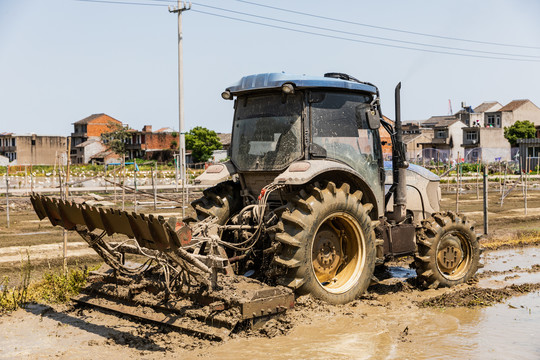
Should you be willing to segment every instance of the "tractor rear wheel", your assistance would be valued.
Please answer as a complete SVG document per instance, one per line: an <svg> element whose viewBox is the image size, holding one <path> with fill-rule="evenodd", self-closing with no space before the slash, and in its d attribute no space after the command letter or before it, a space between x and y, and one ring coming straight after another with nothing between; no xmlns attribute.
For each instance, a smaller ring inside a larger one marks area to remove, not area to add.
<svg viewBox="0 0 540 360"><path fill-rule="evenodd" d="M311 294L315 297L333 304L342 304L352 301L365 292L370 283L374 269L376 257L374 228L375 224L368 215L373 206L362 202L362 191L351 192L347 182L338 187L331 181L322 186L318 183L308 186L308 191L302 191L288 205L286 210L282 213L275 238L281 245L281 250L274 258L274 262L286 269L286 275L278 280L278 283L295 289L298 294Z"/></svg>
<svg viewBox="0 0 540 360"><path fill-rule="evenodd" d="M461 217L452 212L435 213L428 219L422 222L422 226L417 232L417 253L415 257L415 265L419 284L424 287L434 288L441 287L449 287L466 282L472 278L479 267L480 249L477 237L474 231L474 224L467 221L465 217Z"/></svg>
<svg viewBox="0 0 540 360"><path fill-rule="evenodd" d="M214 216L218 218L218 225L224 225L233 214L240 210L242 203L239 184L232 181L225 181L203 191L203 196L191 203L192 206L196 212L198 221L203 220L209 216Z"/></svg>

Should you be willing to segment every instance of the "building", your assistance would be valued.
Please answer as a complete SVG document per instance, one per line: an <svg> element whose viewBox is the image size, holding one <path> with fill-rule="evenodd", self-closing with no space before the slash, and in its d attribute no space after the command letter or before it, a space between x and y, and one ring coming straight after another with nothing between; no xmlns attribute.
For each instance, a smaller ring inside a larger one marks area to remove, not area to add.
<svg viewBox="0 0 540 360"><path fill-rule="evenodd" d="M391 137L387 130L381 125L379 128L379 134L381 142L382 147L382 151L384 160L388 160L391 159L392 155L392 144ZM394 126L394 121L390 119L383 115L383 119L388 123L393 126Z"/></svg>
<svg viewBox="0 0 540 360"><path fill-rule="evenodd" d="M131 130L131 137L127 139L126 148L128 152L128 158L132 159L137 158L142 158L160 161L166 161L172 159L175 152L177 152L179 144L179 133L170 128L162 128L154 132L151 125L145 125L141 131L135 130Z"/></svg>
<svg viewBox="0 0 540 360"><path fill-rule="evenodd" d="M459 158L463 158L462 140L463 136L462 128L467 126L458 117L452 116L434 116L423 122L421 126L432 127L433 131L433 136L431 140L421 144L423 157L427 160L439 161L446 162L452 160L458 160Z"/></svg>
<svg viewBox="0 0 540 360"><path fill-rule="evenodd" d="M106 114L101 113L91 115L74 123L74 131L71 135L71 151L70 155L72 164L83 164L88 163L93 156L101 152L106 150L105 146L101 143L101 135L114 129L114 125L122 125L122 122Z"/></svg>
<svg viewBox="0 0 540 360"><path fill-rule="evenodd" d="M430 142L433 138L433 129L423 129L421 132L404 134L403 137L403 141L406 147L406 156L409 161L414 162L425 161L423 154L423 148L422 144ZM441 158L440 161L444 161ZM435 161L437 160L435 157Z"/></svg>
<svg viewBox="0 0 540 360"><path fill-rule="evenodd" d="M222 144L222 150L226 150L228 151L230 149L231 143L232 134L230 133L217 133L217 135L221 144Z"/></svg>
<svg viewBox="0 0 540 360"><path fill-rule="evenodd" d="M471 117L471 126L463 128L463 145L466 162L475 162L479 161L486 162L505 161L513 159L515 153L517 153L517 149L513 152L510 144L504 136L504 128L511 126L518 120L528 120L534 123L535 125L540 126L540 109L533 103L529 100L514 100L502 107L498 102L490 102L484 103L474 109L474 117Z"/></svg>
<svg viewBox="0 0 540 360"><path fill-rule="evenodd" d="M90 163L95 164L103 164L120 163L122 162L121 157L121 156L109 150L107 150L94 155L90 158Z"/></svg>
<svg viewBox="0 0 540 360"><path fill-rule="evenodd" d="M53 165L59 162L63 163L66 160L59 161L60 157L67 151L67 138L62 136L53 136L30 134L21 135L10 133L0 133L0 155L7 157L12 165Z"/></svg>

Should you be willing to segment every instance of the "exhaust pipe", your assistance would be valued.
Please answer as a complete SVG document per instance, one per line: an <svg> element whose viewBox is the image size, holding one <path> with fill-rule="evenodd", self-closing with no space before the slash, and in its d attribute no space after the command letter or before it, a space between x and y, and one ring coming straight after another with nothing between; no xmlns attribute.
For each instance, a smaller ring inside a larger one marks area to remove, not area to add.
<svg viewBox="0 0 540 360"><path fill-rule="evenodd" d="M394 138L395 142L392 147L393 180L394 196L394 210L390 218L396 222L400 222L404 220L406 215L406 169L408 166L405 156L405 151L403 142L401 118L400 99L401 82L397 84L395 91L395 134Z"/></svg>

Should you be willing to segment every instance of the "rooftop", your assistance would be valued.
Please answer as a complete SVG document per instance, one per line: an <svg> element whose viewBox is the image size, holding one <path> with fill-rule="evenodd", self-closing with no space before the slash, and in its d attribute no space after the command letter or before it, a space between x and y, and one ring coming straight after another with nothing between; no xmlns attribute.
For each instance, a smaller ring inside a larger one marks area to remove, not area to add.
<svg viewBox="0 0 540 360"><path fill-rule="evenodd" d="M230 145L231 143L231 138L232 134L230 133L217 133L217 135L222 145Z"/></svg>
<svg viewBox="0 0 540 360"><path fill-rule="evenodd" d="M101 117L106 117L108 118L107 121L110 121L111 119L116 122L121 123L120 121L106 114L102 113L97 113L99 114L93 114L89 116L74 123L72 124L80 125L87 124L92 121Z"/></svg>
<svg viewBox="0 0 540 360"><path fill-rule="evenodd" d="M509 103L498 110L499 111L513 111L530 101L527 99L522 99L520 100L514 100Z"/></svg>
<svg viewBox="0 0 540 360"><path fill-rule="evenodd" d="M488 102L484 102L473 109L474 113L483 113L487 111L496 105L501 105L496 101L490 101Z"/></svg>

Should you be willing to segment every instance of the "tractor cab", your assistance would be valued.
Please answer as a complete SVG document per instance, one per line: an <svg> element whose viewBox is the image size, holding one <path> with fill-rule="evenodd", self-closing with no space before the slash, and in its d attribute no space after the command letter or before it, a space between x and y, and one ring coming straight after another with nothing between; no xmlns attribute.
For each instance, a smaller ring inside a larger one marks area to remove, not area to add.
<svg viewBox="0 0 540 360"><path fill-rule="evenodd" d="M262 74L245 77L237 84L228 88L222 95L225 99L234 99L234 116L230 156L233 165L253 196L258 194L264 184L268 183L294 163L303 160L311 161L328 160L345 165L366 182L366 186L374 190L378 198L383 198L383 161L378 129L380 125L380 112L378 106L378 91L376 87L343 74L326 74L324 78L279 74Z"/></svg>

